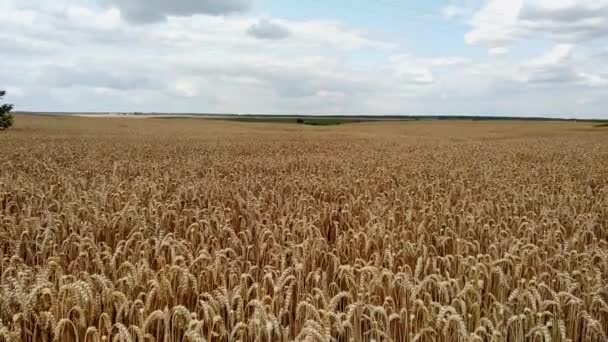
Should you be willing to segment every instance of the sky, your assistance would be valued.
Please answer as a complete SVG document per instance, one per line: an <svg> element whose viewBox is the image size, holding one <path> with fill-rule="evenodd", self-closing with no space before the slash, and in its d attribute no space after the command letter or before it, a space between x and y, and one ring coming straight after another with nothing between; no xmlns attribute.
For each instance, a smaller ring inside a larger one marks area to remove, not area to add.
<svg viewBox="0 0 608 342"><path fill-rule="evenodd" d="M6 99L18 110L47 111L157 112L367 115L502 115L608 119L608 0L233 0L0 0L0 89L7 89Z"/></svg>

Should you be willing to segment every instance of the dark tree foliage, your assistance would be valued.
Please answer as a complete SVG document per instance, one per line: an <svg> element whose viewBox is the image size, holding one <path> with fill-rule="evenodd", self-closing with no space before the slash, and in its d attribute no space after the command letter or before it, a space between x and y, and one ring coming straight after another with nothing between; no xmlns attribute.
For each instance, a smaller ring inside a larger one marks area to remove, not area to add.
<svg viewBox="0 0 608 342"><path fill-rule="evenodd" d="M0 128L4 130L5 129L11 127L13 124L13 117L11 113L10 115L10 111L13 109L13 105L9 104L4 104L0 105ZM6 91L0 90L0 101L6 95Z"/></svg>

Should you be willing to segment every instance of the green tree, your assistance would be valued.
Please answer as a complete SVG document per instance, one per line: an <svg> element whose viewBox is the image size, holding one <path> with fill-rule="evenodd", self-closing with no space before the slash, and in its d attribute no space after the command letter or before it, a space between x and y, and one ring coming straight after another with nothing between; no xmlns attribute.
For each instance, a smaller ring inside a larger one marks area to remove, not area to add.
<svg viewBox="0 0 608 342"><path fill-rule="evenodd" d="M2 104L0 107L0 128L4 130L5 129L11 127L13 124L13 117L11 113L9 112L13 109L13 105L9 104ZM6 95L6 91L0 90L0 100Z"/></svg>

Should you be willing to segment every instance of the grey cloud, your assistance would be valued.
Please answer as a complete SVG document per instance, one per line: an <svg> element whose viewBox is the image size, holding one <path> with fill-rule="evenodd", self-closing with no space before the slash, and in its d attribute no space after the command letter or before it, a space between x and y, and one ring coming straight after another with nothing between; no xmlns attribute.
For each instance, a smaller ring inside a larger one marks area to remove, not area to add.
<svg viewBox="0 0 608 342"><path fill-rule="evenodd" d="M522 8L519 17L524 20L539 20L562 21L569 23L575 22L583 19L594 18L600 18L607 15L608 5L601 5L594 7L580 5L580 6L575 5L552 8L547 8L535 6L528 4Z"/></svg>
<svg viewBox="0 0 608 342"><path fill-rule="evenodd" d="M598 11L584 10L575 8L570 11L561 9L559 10L547 10L535 8L528 8L521 11L519 19L521 20L522 26L529 35L540 34L546 34L554 37L557 41L574 42L578 42L603 37L608 35L608 8Z"/></svg>
<svg viewBox="0 0 608 342"><path fill-rule="evenodd" d="M277 40L284 39L288 37L290 33L288 29L280 24L271 22L267 19L261 19L257 23L253 25L248 29L247 34L258 39L262 39Z"/></svg>
<svg viewBox="0 0 608 342"><path fill-rule="evenodd" d="M137 76L133 76L123 72L119 73L113 73L107 70L84 68L73 68L61 66L48 66L41 69L37 79L41 83L53 87L57 87L61 88L78 86L85 87L93 87L114 89L121 90L150 88L153 84L148 78Z"/></svg>
<svg viewBox="0 0 608 342"><path fill-rule="evenodd" d="M589 68L589 64L582 62L575 63L574 61L565 61L560 64L529 66L524 67L520 70L527 76L522 81L528 84L535 86L543 87L568 86L572 87L581 86L586 88L591 87L605 86L608 82L602 72L596 69L590 71L584 70Z"/></svg>
<svg viewBox="0 0 608 342"><path fill-rule="evenodd" d="M222 15L233 13L244 12L250 9L252 4L252 0L101 0L110 6L114 6L120 10L122 15L126 20L137 23L151 23L165 20L167 16L191 16L197 14Z"/></svg>
<svg viewBox="0 0 608 342"><path fill-rule="evenodd" d="M608 37L608 0L591 0L542 2L534 1L523 1L523 6L519 9L513 6L511 0L493 0L475 14L471 20L472 30L465 35L466 42L472 44L484 43L491 47L503 46L514 40L531 38L546 37L558 42L579 44L585 41Z"/></svg>
<svg viewBox="0 0 608 342"><path fill-rule="evenodd" d="M559 84L575 82L580 80L580 78L577 74L572 68L565 66L559 66L561 67L556 67L540 69L531 71L526 82L534 84Z"/></svg>

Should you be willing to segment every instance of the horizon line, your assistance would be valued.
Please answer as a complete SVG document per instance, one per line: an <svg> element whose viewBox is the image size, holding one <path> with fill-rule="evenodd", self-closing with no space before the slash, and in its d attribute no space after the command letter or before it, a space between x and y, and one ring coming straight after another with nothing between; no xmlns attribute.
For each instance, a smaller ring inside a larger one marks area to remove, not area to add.
<svg viewBox="0 0 608 342"><path fill-rule="evenodd" d="M525 116L498 114L486 114L482 115L474 114L285 114L263 113L216 113L194 112L155 112L133 111L42 111L18 110L13 112L14 114L45 115L97 115L101 116L106 115L140 116L169 116L173 117L186 116L218 118L245 117L255 117L296 118L350 118L355 119L359 118L370 119L409 119L455 119L460 120L473 119L500 120L549 121L571 121L594 122L607 122L608 118L581 118L562 116Z"/></svg>

